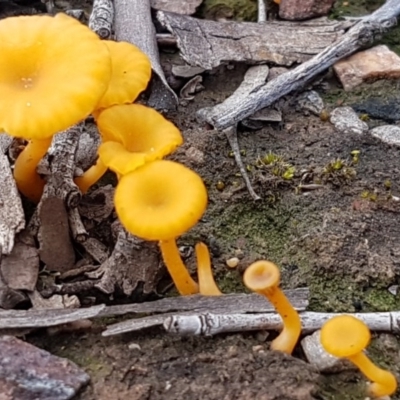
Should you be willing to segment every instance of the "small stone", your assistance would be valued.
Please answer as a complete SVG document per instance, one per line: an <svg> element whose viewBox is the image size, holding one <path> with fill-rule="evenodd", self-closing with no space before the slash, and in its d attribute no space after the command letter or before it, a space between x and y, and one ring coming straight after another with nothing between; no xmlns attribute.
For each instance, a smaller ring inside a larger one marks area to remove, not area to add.
<svg viewBox="0 0 400 400"><path fill-rule="evenodd" d="M298 97L297 101L301 109L312 113L317 116L320 116L321 113L324 109L324 103L322 99L316 91L306 91Z"/></svg>
<svg viewBox="0 0 400 400"><path fill-rule="evenodd" d="M266 352L265 351L265 349L263 345L254 345L256 346L252 346L252 351L256 353Z"/></svg>
<svg viewBox="0 0 400 400"><path fill-rule="evenodd" d="M356 134L360 135L366 133L369 129L367 124L359 118L355 111L350 107L338 107L331 112L330 119L331 122L339 132L346 134Z"/></svg>
<svg viewBox="0 0 400 400"><path fill-rule="evenodd" d="M10 394L9 399L27 400L34 399L50 399L65 400L72 399L82 387L88 384L90 379L89 375L79 368L73 363L67 359L54 356L47 352L21 340L11 336L0 336L0 394Z"/></svg>
<svg viewBox="0 0 400 400"><path fill-rule="evenodd" d="M230 268L236 268L239 263L239 258L237 257L233 257L231 258L226 261L226 265Z"/></svg>
<svg viewBox="0 0 400 400"><path fill-rule="evenodd" d="M347 58L336 63L333 68L345 90L350 90L364 82L369 80L384 79L396 79L400 78L400 57L394 52L384 45L379 45L367 50L355 54Z"/></svg>
<svg viewBox="0 0 400 400"><path fill-rule="evenodd" d="M204 153L200 150L198 148L191 146L185 153L185 154L189 161L199 165L204 163Z"/></svg>
<svg viewBox="0 0 400 400"><path fill-rule="evenodd" d="M331 373L355 368L356 367L347 360L335 357L326 352L322 346L320 342L320 330L319 330L308 336L302 339L301 344L302 348L307 359L309 363L317 368L319 372Z"/></svg>
<svg viewBox="0 0 400 400"><path fill-rule="evenodd" d="M371 135L375 137L388 144L397 145L395 146L400 146L400 127L392 125L383 125L385 126L381 126L374 128L370 131Z"/></svg>
<svg viewBox="0 0 400 400"><path fill-rule="evenodd" d="M321 16L327 15L336 0L281 0L279 7L279 14L280 18L290 20L301 20L313 18Z"/></svg>
<svg viewBox="0 0 400 400"><path fill-rule="evenodd" d="M129 350L139 350L139 351L141 350L141 346L139 344L135 343L130 343L128 346Z"/></svg>
<svg viewBox="0 0 400 400"><path fill-rule="evenodd" d="M256 339L261 342L265 342L269 336L269 332L265 330L264 331L260 331L256 333Z"/></svg>

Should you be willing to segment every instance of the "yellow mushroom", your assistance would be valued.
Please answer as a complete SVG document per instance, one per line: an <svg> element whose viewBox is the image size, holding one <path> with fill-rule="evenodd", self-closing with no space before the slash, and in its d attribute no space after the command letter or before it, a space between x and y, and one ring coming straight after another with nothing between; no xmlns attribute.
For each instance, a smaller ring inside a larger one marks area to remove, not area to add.
<svg viewBox="0 0 400 400"><path fill-rule="evenodd" d="M290 354L292 353L301 333L301 323L300 318L297 312L290 303L286 296L279 288L280 278L280 273L278 267L270 261L257 261L249 266L244 273L244 284L251 290L265 296L270 301L282 318L283 322L283 329L277 338L272 341L271 346L272 350L278 350Z"/></svg>
<svg viewBox="0 0 400 400"><path fill-rule="evenodd" d="M108 167L119 176L127 174L147 162L160 159L174 151L183 141L182 135L177 127L152 108L137 104L113 106L99 112L96 121L103 141L98 150L99 157L98 164L90 169L81 177L75 180L80 189L84 192L101 177Z"/></svg>
<svg viewBox="0 0 400 400"><path fill-rule="evenodd" d="M55 133L66 129L87 117L93 110L107 89L111 74L111 63L108 49L95 33L75 19L64 14L58 14L54 17L48 16L24 16L7 18L0 21L0 40L1 46L0 69L0 126L2 130L13 136L26 139L30 142L19 156L15 164L14 174L19 190L27 197L38 203L43 190L44 182L36 172L36 166L47 150Z"/></svg>
<svg viewBox="0 0 400 400"><path fill-rule="evenodd" d="M157 160L146 164L127 174L122 176L116 188L114 201L117 214L123 226L132 234L144 239L158 241L167 268L180 294L185 295L198 293L198 285L191 277L182 261L175 239L194 226L201 217L207 205L207 194L206 189L201 179L196 173L180 164L175 162L164 160Z"/></svg>
<svg viewBox="0 0 400 400"><path fill-rule="evenodd" d="M136 100L140 93L146 89L151 77L151 64L149 59L146 54L142 52L139 48L127 42L119 42L107 40L103 41L110 53L112 70L110 82L106 91L96 106L96 110L107 108L119 104L129 104Z"/></svg>
<svg viewBox="0 0 400 400"><path fill-rule="evenodd" d="M212 271L211 266L211 258L207 246L201 242L196 244L195 248L197 261L197 268L199 284L199 290L200 294L210 296L218 296L222 294L215 282Z"/></svg>
<svg viewBox="0 0 400 400"><path fill-rule="evenodd" d="M350 315L341 315L332 318L325 323L322 328L320 337L321 343L325 350L334 356L348 359L357 366L360 370L372 383L368 388L369 395L376 397L388 396L394 393L397 387L397 382L395 376L391 373L376 366L372 362L363 352L370 342L371 336L370 332L366 324L362 321Z"/></svg>
<svg viewBox="0 0 400 400"><path fill-rule="evenodd" d="M132 44L125 42L103 41L110 53L111 58L112 72L110 81L107 90L98 103L93 114L98 117L103 109L116 105L132 103L144 89L145 90L151 77L151 64L147 56L142 51ZM89 168L82 176L75 178L75 182L80 189L82 193L86 193L89 188L102 177L107 170L107 167L99 158L94 166ZM118 108L113 111L107 113L101 119L102 121L115 112L118 112Z"/></svg>

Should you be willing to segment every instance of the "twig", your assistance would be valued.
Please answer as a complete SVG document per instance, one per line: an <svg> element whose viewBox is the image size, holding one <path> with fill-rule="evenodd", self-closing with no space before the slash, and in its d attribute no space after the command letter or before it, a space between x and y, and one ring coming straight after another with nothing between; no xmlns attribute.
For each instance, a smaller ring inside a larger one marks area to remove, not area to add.
<svg viewBox="0 0 400 400"><path fill-rule="evenodd" d="M54 326L83 319L96 317L106 307L103 305L99 305L88 308L72 309L58 309L30 310L26 311L18 310L0 310L0 329L28 328L32 327L37 328Z"/></svg>
<svg viewBox="0 0 400 400"><path fill-rule="evenodd" d="M326 70L336 62L352 54L360 48L369 45L383 32L396 25L397 21L396 17L400 14L400 2L397 0L388 0L385 4L372 14L362 19L357 23L344 35L337 41L315 56L294 69L280 75L246 97L238 104L225 111L221 114L206 118L206 121L218 129L224 129L237 123L253 114L257 111L270 105L285 95L295 90L304 88L309 81L320 73Z"/></svg>
<svg viewBox="0 0 400 400"><path fill-rule="evenodd" d="M114 17L114 6L112 0L94 0L89 20L89 28L99 35L99 37L103 39L107 39L111 38L112 34L112 29Z"/></svg>
<svg viewBox="0 0 400 400"><path fill-rule="evenodd" d="M175 108L178 102L178 99L174 91L169 87L160 63L159 52L157 45L156 34L151 15L151 10L149 0L115 0L115 32L117 40L129 42L136 45L150 58L152 68L159 79L154 81L157 89L152 88L152 91L157 90L157 96L153 102L150 96L149 105L153 107L166 109Z"/></svg>
<svg viewBox="0 0 400 400"><path fill-rule="evenodd" d="M154 315L125 321L111 325L103 332L103 336L109 336L139 330L150 327L161 326L168 317L173 317L194 314L187 311L191 308L195 308L198 313L207 313L212 312L216 314L228 315L238 312L271 312L274 310L272 305L261 296L254 294L250 295L242 294L230 294L232 295L212 296L184 296L174 299L164 299L159 301L158 307L153 309L153 312L170 311L160 315ZM303 296L308 295L308 288L285 291L285 293L291 302L298 311L304 311L308 304L308 298ZM175 300L176 307L179 303L179 312L173 310L171 300ZM108 308L104 311L107 316L110 311L114 316L116 309ZM125 312L129 310L128 306L116 306L125 308ZM159 309L163 301L164 309ZM139 305L130 305L135 306L143 307L143 304ZM146 303L150 308L152 303Z"/></svg>
<svg viewBox="0 0 400 400"><path fill-rule="evenodd" d="M200 335L209 336L221 333L232 332L238 332L260 330L279 330L283 327L281 317L277 314L273 313L265 314L229 314L221 315L209 313L199 314L171 316L165 319L163 325L167 332L183 335ZM351 315L364 321L372 331L400 332L400 312L382 312L380 313L356 313ZM302 323L302 333L306 334L320 329L325 322L333 317L342 314L334 313L302 312L300 315Z"/></svg>
<svg viewBox="0 0 400 400"><path fill-rule="evenodd" d="M254 190L251 184L250 179L244 166L241 158L240 151L237 134L237 129L236 125L227 128L223 131L225 134L228 140L234 155L236 163L240 171L242 177L251 196L255 200L260 200L261 198Z"/></svg>

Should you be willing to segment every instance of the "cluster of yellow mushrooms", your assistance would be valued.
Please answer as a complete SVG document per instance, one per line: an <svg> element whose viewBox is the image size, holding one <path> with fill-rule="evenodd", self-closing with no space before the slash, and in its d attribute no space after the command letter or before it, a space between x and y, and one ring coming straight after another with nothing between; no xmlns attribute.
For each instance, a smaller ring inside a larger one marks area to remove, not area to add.
<svg viewBox="0 0 400 400"><path fill-rule="evenodd" d="M146 240L158 241L165 263L180 294L221 295L212 275L210 257L206 244L196 244L198 283L193 280L182 260L175 240L198 222L207 207L207 191L201 179L195 172L176 162L163 159L184 142L180 131L155 110L133 102L147 86L151 76L151 65L145 54L129 43L100 40L96 34L76 20L63 14L52 16L11 17L0 21L0 40L2 52L0 59L0 130L11 135L28 140L28 144L16 160L14 174L19 190L29 199L39 202L45 184L36 171L37 164L46 153L54 135L93 115L99 130L102 142L98 151L99 157L96 164L75 181L84 194L109 168L119 177L115 195L115 208L120 221L129 232ZM352 316L345 315L331 318L321 329L321 342L326 351L335 356L348 358L373 382L368 388L370 396L379 397L394 393L397 386L396 378L389 372L376 367L363 352L370 340L369 328L362 322ZM251 290L263 295L273 304L283 321L283 330L271 345L272 349L291 354L301 334L301 319L279 287L280 271L272 262L260 261L251 265L244 274L244 283Z"/></svg>

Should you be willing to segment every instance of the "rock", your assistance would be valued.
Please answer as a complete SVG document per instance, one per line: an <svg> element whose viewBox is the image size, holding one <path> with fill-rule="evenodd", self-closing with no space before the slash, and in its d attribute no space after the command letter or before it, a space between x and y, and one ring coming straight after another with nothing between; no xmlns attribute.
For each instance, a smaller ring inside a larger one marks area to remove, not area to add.
<svg viewBox="0 0 400 400"><path fill-rule="evenodd" d="M399 126L391 125L383 125L385 126L381 126L374 128L370 131L371 135L377 138L386 143L391 144L398 146L400 146L400 128Z"/></svg>
<svg viewBox="0 0 400 400"><path fill-rule="evenodd" d="M394 96L386 97L385 98L379 97L370 97L366 99L359 103L350 104L351 106L356 112L361 113L367 114L370 118L381 119L390 122L400 120L400 96Z"/></svg>
<svg viewBox="0 0 400 400"><path fill-rule="evenodd" d="M379 45L367 50L355 54L347 58L336 63L333 68L345 90L350 90L355 87L368 80L385 79L395 79L400 78L400 57L394 52L384 45Z"/></svg>
<svg viewBox="0 0 400 400"><path fill-rule="evenodd" d="M327 15L336 0L280 0L279 13L280 18L290 20L301 20L313 18L321 16Z"/></svg>
<svg viewBox="0 0 400 400"><path fill-rule="evenodd" d="M317 116L319 116L323 110L324 108L324 103L322 99L316 91L310 90L312 91L307 91L303 93L299 96L297 100L299 107L303 110L308 111Z"/></svg>
<svg viewBox="0 0 400 400"><path fill-rule="evenodd" d="M330 118L331 123L335 126L336 129L342 133L347 134L363 134L367 132L369 128L365 122L360 120L358 116L355 112L351 107L338 107L332 111Z"/></svg>
<svg viewBox="0 0 400 400"><path fill-rule="evenodd" d="M72 399L82 387L89 384L90 376L69 360L54 356L47 352L12 336L0 336L0 389L1 399L8 400L54 399L61 400Z"/></svg>
<svg viewBox="0 0 400 400"><path fill-rule="evenodd" d="M311 335L307 336L301 341L301 345L305 355L309 363L317 368L319 372L326 373L340 372L340 371L357 368L347 360L338 358L331 355L325 351L320 342L320 329Z"/></svg>

